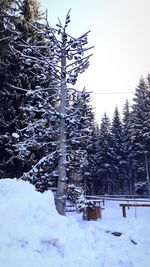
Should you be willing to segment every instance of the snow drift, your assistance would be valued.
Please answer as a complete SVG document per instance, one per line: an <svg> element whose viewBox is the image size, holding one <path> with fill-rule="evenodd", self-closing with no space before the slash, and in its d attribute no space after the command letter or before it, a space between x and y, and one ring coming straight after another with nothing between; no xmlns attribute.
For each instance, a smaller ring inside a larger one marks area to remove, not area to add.
<svg viewBox="0 0 150 267"><path fill-rule="evenodd" d="M0 214L1 218L0 223L0 265L7 267L64 267L68 266L73 267L103 267L149 267L150 257L150 236L149 238L150 229L149 222L141 219L131 222L129 220L120 218L117 222L113 219L115 212L115 207L106 209L104 216L104 220L96 222L87 222L79 220L72 216L67 218L59 215L55 208L53 194L49 191L43 194L36 191L32 185L27 182L11 179L0 180ZM113 236L110 231L106 231L109 228L124 232L120 237ZM137 240L137 245L132 243L131 239ZM110 219L112 213L112 222Z"/></svg>

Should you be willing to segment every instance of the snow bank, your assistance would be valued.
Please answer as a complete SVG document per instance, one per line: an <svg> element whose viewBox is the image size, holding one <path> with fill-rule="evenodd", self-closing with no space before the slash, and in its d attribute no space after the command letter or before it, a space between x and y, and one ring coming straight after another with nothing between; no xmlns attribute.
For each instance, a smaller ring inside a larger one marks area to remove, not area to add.
<svg viewBox="0 0 150 267"><path fill-rule="evenodd" d="M50 191L43 194L35 191L34 187L26 182L13 179L0 180L0 266L11 267L64 267L68 266L73 267L126 267L149 267L150 257L150 239L149 235L150 231L149 221L144 221L144 218L130 221L121 217L119 213L117 221L115 219L115 214L116 208L111 206L107 208L102 221L96 222L84 222L78 215L78 218L72 217L67 218L59 215L56 211L52 194ZM112 229L123 233L119 238L111 234ZM132 241L132 240L137 241L137 246Z"/></svg>

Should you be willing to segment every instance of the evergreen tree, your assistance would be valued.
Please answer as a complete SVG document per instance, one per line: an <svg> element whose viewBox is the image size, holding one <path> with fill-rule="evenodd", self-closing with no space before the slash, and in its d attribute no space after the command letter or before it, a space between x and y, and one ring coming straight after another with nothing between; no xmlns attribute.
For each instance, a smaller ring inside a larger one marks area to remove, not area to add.
<svg viewBox="0 0 150 267"><path fill-rule="evenodd" d="M142 78L141 77L139 84L136 89L135 94L135 96L133 100L134 102L132 107L131 134L131 157L133 162L133 166L134 178L135 183L143 181L146 181L146 171L145 152L149 157L150 147L150 125L149 121L150 93L149 88L147 82Z"/></svg>
<svg viewBox="0 0 150 267"><path fill-rule="evenodd" d="M49 189L50 186L55 186L55 188L57 184L58 172L58 155L57 151L58 141L58 135L59 119L56 110L52 105L52 101L51 96L48 91L42 91L34 92L28 92L26 101L27 101L24 111L26 118L28 118L26 127L18 131L19 137L19 141L16 145L16 149L19 153L19 157L24 161L22 162L28 162L29 172L23 174L22 179L27 180L34 184L37 189L42 192Z"/></svg>
<svg viewBox="0 0 150 267"><path fill-rule="evenodd" d="M91 176L90 183L91 181L90 188L91 190L88 192L93 195L100 193L105 193L101 190L103 190L103 185L102 187L100 183L101 183L99 173L99 168L100 170L99 163L99 153L101 153L100 140L100 126L97 124L95 124L92 136L92 148L90 160L91 164L90 170Z"/></svg>
<svg viewBox="0 0 150 267"><path fill-rule="evenodd" d="M95 124L93 120L93 122L91 126L91 133L92 134L88 135L89 140L89 144L87 147L87 165L86 169L84 173L85 191L86 194L90 194L91 195L95 194L96 190L97 171L96 157L96 153L97 137L97 129Z"/></svg>
<svg viewBox="0 0 150 267"><path fill-rule="evenodd" d="M126 102L124 106L123 113L123 129L122 127L123 133L123 139L122 141L124 150L124 154L125 164L124 163L125 178L124 193L131 194L132 190L133 192L134 184L134 180L131 178L133 177L132 170L132 161L130 157L131 151L131 140L130 136L131 130L131 115L130 108L128 100L126 100Z"/></svg>
<svg viewBox="0 0 150 267"><path fill-rule="evenodd" d="M143 123L144 124L143 127L143 134L145 150L150 157L150 153L150 125L150 75L148 75L145 81L146 85L146 96L144 108L145 119Z"/></svg>
<svg viewBox="0 0 150 267"><path fill-rule="evenodd" d="M84 185L85 191L89 191L92 184L92 166L94 163L93 159L92 159L94 151L93 150L94 121L94 116L92 108L90 104L90 94L84 90L80 93L78 92L74 92L73 95L72 103L70 107L67 125L68 141L68 156L69 162L68 166L70 181L74 176L74 182L78 185Z"/></svg>
<svg viewBox="0 0 150 267"><path fill-rule="evenodd" d="M22 8L21 6L22 13L24 17L25 21L24 22L28 28L29 27L30 27L28 23L34 22L35 24L35 21L39 21L42 16L42 12L40 10L40 4L38 0L23 0L22 3ZM32 30L32 26L31 24L31 28ZM28 29L29 31L29 28Z"/></svg>
<svg viewBox="0 0 150 267"><path fill-rule="evenodd" d="M0 54L0 60L1 106L0 112L1 114L1 138L0 143L2 148L0 153L1 177L20 177L24 171L28 171L33 163L38 159L39 151L35 152L36 149L39 150L38 145L35 149L35 143L31 146L30 142L30 153L28 152L26 159L20 156L15 146L16 143L20 137L20 141L25 140L22 135L28 124L42 117L44 112L38 111L36 105L45 105L44 99L46 95L44 92L45 88L48 91L47 102L50 101L49 104L54 105L54 97L56 102L56 98L54 95L57 90L51 87L53 71L51 66L51 62L47 60L46 55L52 55L52 41L47 38L46 37L47 28L36 20L40 18L41 14L38 10L38 4L36 0L34 1L25 0L21 2L13 1L13 5L7 6L7 10L1 10L3 19L2 24L3 28L1 42L2 48ZM8 40L6 47L5 44L5 35ZM33 108L29 107L29 103L33 102ZM37 93L42 89L43 91L39 94ZM33 152L36 156L32 158ZM33 97L33 92L37 92L34 96Z"/></svg>
<svg viewBox="0 0 150 267"><path fill-rule="evenodd" d="M0 9L0 25L1 29L0 34L0 84L1 88L0 95L0 177L8 177L14 174L16 168L17 173L20 174L20 169L14 150L12 146L14 141L13 133L20 122L21 115L19 110L19 106L22 105L22 94L18 95L13 89L9 87L9 83L14 83L18 78L18 72L20 65L18 56L13 53L12 48L14 42L18 36L18 32L16 28L20 15L18 11L18 5L13 1L2 1ZM15 15L15 10L17 11L17 15ZM17 74L15 78L15 73Z"/></svg>
<svg viewBox="0 0 150 267"><path fill-rule="evenodd" d="M112 144L111 127L110 119L107 117L106 112L102 118L99 135L97 141L96 153L97 161L96 159L97 169L97 188L96 193L106 193L110 194L111 193L112 181L113 160L114 155L113 154Z"/></svg>
<svg viewBox="0 0 150 267"><path fill-rule="evenodd" d="M124 183L125 177L124 168L125 162L123 144L122 142L123 140L122 125L117 107L116 106L112 123L111 131L112 135L114 159L113 173L112 175L113 177L111 181L112 185L112 192L116 193L120 193L123 194L124 188Z"/></svg>

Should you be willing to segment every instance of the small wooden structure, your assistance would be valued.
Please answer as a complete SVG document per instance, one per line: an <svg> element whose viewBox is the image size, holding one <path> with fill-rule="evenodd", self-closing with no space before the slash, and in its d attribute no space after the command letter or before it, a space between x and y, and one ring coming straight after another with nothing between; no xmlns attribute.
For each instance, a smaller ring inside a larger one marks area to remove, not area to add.
<svg viewBox="0 0 150 267"><path fill-rule="evenodd" d="M122 204L118 205L122 208L122 211L123 217L126 217L126 207L129 207L127 208L132 207L150 207L150 204L133 204L125 203L127 204Z"/></svg>
<svg viewBox="0 0 150 267"><path fill-rule="evenodd" d="M83 220L88 220L86 221L95 220L95 221L98 220L102 219L102 209L100 203L95 201L91 202L93 201L88 201L90 202L86 203L86 206L83 213Z"/></svg>

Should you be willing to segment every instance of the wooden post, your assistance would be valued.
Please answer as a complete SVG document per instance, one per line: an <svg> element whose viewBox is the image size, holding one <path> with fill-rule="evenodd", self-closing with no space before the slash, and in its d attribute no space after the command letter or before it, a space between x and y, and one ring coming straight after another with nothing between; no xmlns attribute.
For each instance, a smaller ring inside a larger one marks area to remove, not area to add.
<svg viewBox="0 0 150 267"><path fill-rule="evenodd" d="M147 153L145 150L145 158L146 172L147 175L146 180L147 178L148 191L149 199L150 197L150 182L149 173L148 164Z"/></svg>
<svg viewBox="0 0 150 267"><path fill-rule="evenodd" d="M123 217L126 217L126 207L124 206L122 206L122 211Z"/></svg>

